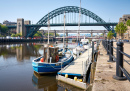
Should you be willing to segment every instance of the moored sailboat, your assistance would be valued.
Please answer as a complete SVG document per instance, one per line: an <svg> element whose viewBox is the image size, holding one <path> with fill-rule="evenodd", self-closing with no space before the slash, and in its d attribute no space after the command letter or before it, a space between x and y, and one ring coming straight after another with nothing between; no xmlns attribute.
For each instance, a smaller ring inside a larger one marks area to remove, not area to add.
<svg viewBox="0 0 130 91"><path fill-rule="evenodd" d="M72 51L69 50L69 48L66 52L65 50L64 39L63 40L63 54L65 54L60 57L58 56L59 52L62 52L57 50L60 48L57 47L49 46L49 18L48 21L48 42L47 46L44 46L44 53L43 53L44 55L40 57L33 60L32 63L32 64L34 71L40 74L44 74L53 73L57 72L67 65L72 61L73 61L74 57L73 59L73 55ZM64 32L65 30L65 13L64 15Z"/></svg>

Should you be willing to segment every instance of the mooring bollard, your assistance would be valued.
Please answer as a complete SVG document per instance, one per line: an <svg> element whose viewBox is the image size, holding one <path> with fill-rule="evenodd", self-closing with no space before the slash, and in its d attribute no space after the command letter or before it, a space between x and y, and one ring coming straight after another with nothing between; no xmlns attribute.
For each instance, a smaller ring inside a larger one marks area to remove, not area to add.
<svg viewBox="0 0 130 91"><path fill-rule="evenodd" d="M113 59L112 55L113 57L113 47L112 49L113 45L113 41L111 40L110 39L109 46L109 50L110 54L109 52L109 58L108 62L114 62Z"/></svg>
<svg viewBox="0 0 130 91"><path fill-rule="evenodd" d="M109 39L107 42L107 56L109 53Z"/></svg>
<svg viewBox="0 0 130 91"><path fill-rule="evenodd" d="M123 73L120 67L124 68L123 67L123 55L120 51L124 52L123 51L123 42L117 42L117 54L116 58L117 56L116 65L116 75L113 76L114 79L119 80L126 80L126 77L123 76Z"/></svg>

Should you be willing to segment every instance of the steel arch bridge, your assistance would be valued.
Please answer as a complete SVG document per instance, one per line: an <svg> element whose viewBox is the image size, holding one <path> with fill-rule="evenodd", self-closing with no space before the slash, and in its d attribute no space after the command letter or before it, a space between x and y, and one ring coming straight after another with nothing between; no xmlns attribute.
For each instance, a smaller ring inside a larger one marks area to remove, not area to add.
<svg viewBox="0 0 130 91"><path fill-rule="evenodd" d="M76 6L64 6L66 7L61 7L54 10L50 12L43 17L36 23L37 25L42 24L44 25L45 24L46 26L48 19L50 20L62 14L64 14L64 12L67 13L76 13L74 14L79 13L79 10L80 8ZM86 9L82 8L81 9L81 14L89 17L90 18L91 18L97 22L98 23L107 23L97 15L90 11ZM37 26L38 27L35 27L31 28L27 36L28 38L29 36L32 37L36 32L37 31L41 28ZM104 24L104 27L109 31L113 29L109 26ZM49 13L49 18L48 16Z"/></svg>

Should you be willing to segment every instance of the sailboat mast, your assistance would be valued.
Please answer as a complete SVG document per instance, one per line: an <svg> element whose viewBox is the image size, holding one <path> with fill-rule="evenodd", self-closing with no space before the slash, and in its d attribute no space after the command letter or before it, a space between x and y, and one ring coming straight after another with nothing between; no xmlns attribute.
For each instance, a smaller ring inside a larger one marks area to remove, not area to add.
<svg viewBox="0 0 130 91"><path fill-rule="evenodd" d="M79 13L79 18L78 27L79 25L78 36L77 38L79 43L80 39L80 22L81 10L81 0L80 0L80 4ZM79 40L78 38L79 36Z"/></svg>
<svg viewBox="0 0 130 91"><path fill-rule="evenodd" d="M48 38L47 51L47 60L49 60L49 35L50 23L49 16L49 12L48 15Z"/></svg>
<svg viewBox="0 0 130 91"><path fill-rule="evenodd" d="M49 16L49 12L48 15L48 46L49 44L49 35L50 23Z"/></svg>
<svg viewBox="0 0 130 91"><path fill-rule="evenodd" d="M63 54L65 51L65 20L66 16L65 15L65 11L64 14L64 28L63 41Z"/></svg>

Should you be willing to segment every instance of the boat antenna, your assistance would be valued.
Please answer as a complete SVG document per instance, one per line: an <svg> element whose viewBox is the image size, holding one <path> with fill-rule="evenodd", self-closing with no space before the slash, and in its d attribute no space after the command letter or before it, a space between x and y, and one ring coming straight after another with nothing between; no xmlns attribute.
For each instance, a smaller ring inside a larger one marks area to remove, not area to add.
<svg viewBox="0 0 130 91"><path fill-rule="evenodd" d="M64 28L63 41L63 53L65 53L65 43L64 40L65 42L64 36L65 38L65 20L66 16L64 11Z"/></svg>
<svg viewBox="0 0 130 91"><path fill-rule="evenodd" d="M81 10L81 0L80 0L80 4L79 13L79 23L78 21L79 30L77 32L78 36L77 37L78 44L80 40L80 22ZM78 38L79 36L79 40Z"/></svg>

